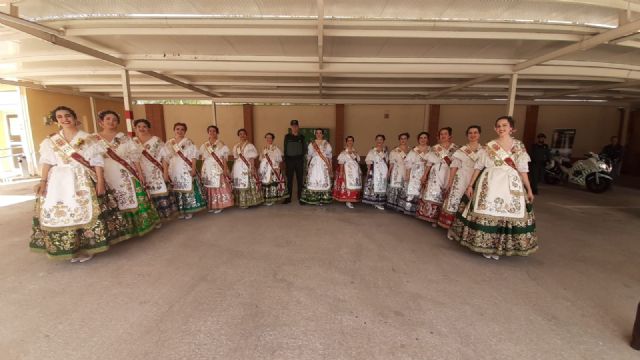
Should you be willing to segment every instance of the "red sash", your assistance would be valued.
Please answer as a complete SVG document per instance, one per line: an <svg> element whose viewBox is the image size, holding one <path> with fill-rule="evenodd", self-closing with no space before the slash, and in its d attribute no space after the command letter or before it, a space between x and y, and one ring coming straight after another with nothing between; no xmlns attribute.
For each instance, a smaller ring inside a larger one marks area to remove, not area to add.
<svg viewBox="0 0 640 360"><path fill-rule="evenodd" d="M191 168L193 167L193 162L185 156L183 152L179 149L175 149L179 146L178 145L175 141L175 139L170 140L172 147L178 156ZM196 171L196 177L198 180L202 180L198 171Z"/></svg>
<svg viewBox="0 0 640 360"><path fill-rule="evenodd" d="M74 147L61 136L57 133L49 135L49 138L55 147L63 154L71 158L82 165L88 169L93 177L97 176L96 175L95 167L91 165L89 161L84 158L81 154L76 151Z"/></svg>
<svg viewBox="0 0 640 360"><path fill-rule="evenodd" d="M283 177L281 173L277 171L276 170L267 152L264 155L266 160L276 176L278 180L278 188L281 192L283 190L285 186L285 182Z"/></svg>
<svg viewBox="0 0 640 360"><path fill-rule="evenodd" d="M213 158L218 164L223 171L223 174L225 168L223 163L222 161L215 152L211 146L206 146L207 149ZM225 178L230 182L232 182L228 175L224 174ZM211 145L209 142L207 143L210 145Z"/></svg>
<svg viewBox="0 0 640 360"><path fill-rule="evenodd" d="M164 171L164 169L161 163L156 160L145 148L144 150L143 148L142 155L161 171Z"/></svg>
<svg viewBox="0 0 640 360"><path fill-rule="evenodd" d="M146 149L139 139L137 138L133 138L133 140L141 146L143 150L142 151L142 155L161 171L165 171L161 163L156 160Z"/></svg>
<svg viewBox="0 0 640 360"><path fill-rule="evenodd" d="M107 155L112 159L117 162L130 172L131 175L133 176L142 184L143 182L137 173L137 172L127 161L123 159L119 156L117 154L110 146L108 149L107 147Z"/></svg>
<svg viewBox="0 0 640 360"><path fill-rule="evenodd" d="M249 162L247 160L243 155L241 152L244 149L240 149L240 151L238 154L239 157L245 164L251 172L251 176L253 176L255 182L258 190L261 191L262 185L261 181L260 180L255 173L255 171L251 171L252 169Z"/></svg>
<svg viewBox="0 0 640 360"><path fill-rule="evenodd" d="M112 159L117 162L127 170L133 176L142 184L143 182L137 173L137 171L125 160L120 157L113 149L112 145L108 142L100 135L96 134L96 137L98 141L102 142L105 146L107 150L107 155Z"/></svg>
<svg viewBox="0 0 640 360"><path fill-rule="evenodd" d="M312 140L312 145L317 154L318 154L325 163L328 169L330 175L333 173L330 162L329 161L320 149L315 140L313 142Z"/></svg>

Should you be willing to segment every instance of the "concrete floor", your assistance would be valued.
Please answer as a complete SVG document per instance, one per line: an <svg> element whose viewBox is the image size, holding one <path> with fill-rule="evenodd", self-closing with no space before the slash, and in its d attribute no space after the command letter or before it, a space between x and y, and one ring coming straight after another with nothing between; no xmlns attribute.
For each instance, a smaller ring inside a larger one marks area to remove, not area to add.
<svg viewBox="0 0 640 360"><path fill-rule="evenodd" d="M3 234L0 246L0 359L475 359L640 359L640 353L628 346L640 290L640 191L620 187L602 196L566 187L544 187L536 203L541 249L533 257L487 260L447 240L443 231L406 216L361 206L352 211L338 204L325 207L302 207L296 204L226 211L219 215L202 214L189 221L177 221L146 237L121 244L83 264L58 263L27 251L32 205L30 201L0 208L0 223ZM1 186L0 194L28 194L30 185Z"/></svg>

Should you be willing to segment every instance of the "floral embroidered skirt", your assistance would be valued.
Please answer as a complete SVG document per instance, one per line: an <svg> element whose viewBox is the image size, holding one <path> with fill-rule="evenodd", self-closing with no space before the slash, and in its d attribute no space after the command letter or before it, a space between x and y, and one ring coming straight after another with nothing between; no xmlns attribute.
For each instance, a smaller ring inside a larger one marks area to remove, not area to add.
<svg viewBox="0 0 640 360"><path fill-rule="evenodd" d="M535 230L535 217L532 205L528 203L524 219L517 219L501 217L496 217L475 213L473 203L469 204L469 200L466 195L461 198L460 206L447 235L449 239L454 240L473 251L485 254L504 256L526 256L538 250L538 240Z"/></svg>
<svg viewBox="0 0 640 360"><path fill-rule="evenodd" d="M272 204L280 202L284 200L289 197L286 182L276 182L278 181L268 184L262 183L262 189L264 197L264 202L267 204Z"/></svg>
<svg viewBox="0 0 640 360"><path fill-rule="evenodd" d="M361 189L353 190L346 188L346 182L343 173L340 173L336 178L332 194L334 200L341 202L359 202L361 195Z"/></svg>
<svg viewBox="0 0 640 360"><path fill-rule="evenodd" d="M220 210L234 206L234 196L231 183L225 176L221 175L220 184L222 186L216 187L206 187L207 191L207 208L210 210Z"/></svg>
<svg viewBox="0 0 640 360"><path fill-rule="evenodd" d="M176 198L169 193L162 195L151 195L152 201L162 221L169 220L175 217L178 211L175 199Z"/></svg>
<svg viewBox="0 0 640 360"><path fill-rule="evenodd" d="M386 192L382 193L376 193L374 189L374 183L373 172L370 172L367 176L363 190L362 203L373 205L385 205L387 198Z"/></svg>
<svg viewBox="0 0 640 360"><path fill-rule="evenodd" d="M311 190L306 187L302 190L302 195L300 201L307 204L316 205L329 204L333 201L332 192L331 190L321 191Z"/></svg>
<svg viewBox="0 0 640 360"><path fill-rule="evenodd" d="M401 212L407 215L415 216L418 207L419 199L419 195L407 195L405 188L403 192L399 197L396 210Z"/></svg>
<svg viewBox="0 0 640 360"><path fill-rule="evenodd" d="M130 211L122 211L122 215L127 223L127 233L132 236L142 236L153 230L160 221L159 215L144 189L138 180L134 178L134 184L136 193L136 197L138 205L137 209Z"/></svg>
<svg viewBox="0 0 640 360"><path fill-rule="evenodd" d="M200 211L206 208L207 202L206 195L202 191L202 187L200 181L197 177L194 177L192 181L192 191L172 191L178 209L181 214L191 213L195 213Z"/></svg>
<svg viewBox="0 0 640 360"><path fill-rule="evenodd" d="M417 218L429 222L433 223L437 223L442 207L442 203L438 203L431 201L426 201L421 198L418 202L416 212L415 214Z"/></svg>
<svg viewBox="0 0 640 360"><path fill-rule="evenodd" d="M443 228L448 229L450 228L455 218L455 213L451 213L442 208L439 215L437 222L438 225Z"/></svg>
<svg viewBox="0 0 640 360"><path fill-rule="evenodd" d="M403 207L401 207L401 199L406 197L404 186L403 184L401 187L393 187L389 186L387 189L386 198L386 207L398 211L403 212Z"/></svg>
<svg viewBox="0 0 640 360"><path fill-rule="evenodd" d="M264 203L264 199L263 194L261 189L259 189L253 176L249 176L249 187L245 189L237 189L237 188L233 190L234 193L235 205L241 208L246 208L259 205Z"/></svg>
<svg viewBox="0 0 640 360"><path fill-rule="evenodd" d="M79 254L94 254L106 251L111 244L130 238L132 235L128 233L128 224L119 210L115 198L109 193L99 197L94 192L92 196L93 206L97 206L100 210L99 215L89 223L84 225L70 228L63 228L59 230L43 229L40 225L39 210L40 198L36 198L36 210L32 222L32 233L29 247L35 252L44 252L51 258L64 260L69 259Z"/></svg>

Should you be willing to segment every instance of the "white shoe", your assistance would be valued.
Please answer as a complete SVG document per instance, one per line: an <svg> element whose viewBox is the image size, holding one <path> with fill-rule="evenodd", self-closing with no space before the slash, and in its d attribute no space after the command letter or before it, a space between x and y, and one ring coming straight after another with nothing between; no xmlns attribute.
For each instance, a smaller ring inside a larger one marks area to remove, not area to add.
<svg viewBox="0 0 640 360"><path fill-rule="evenodd" d="M484 254L483 252L482 256L487 259L492 259L492 256L488 254Z"/></svg>
<svg viewBox="0 0 640 360"><path fill-rule="evenodd" d="M209 211L208 209L208 213L213 213L216 211L214 209L210 209Z"/></svg>
<svg viewBox="0 0 640 360"><path fill-rule="evenodd" d="M491 255L491 258L494 260L499 260L500 258L500 256L496 255Z"/></svg>
<svg viewBox="0 0 640 360"><path fill-rule="evenodd" d="M384 212L385 208L381 205L375 205L374 207L379 210L383 210Z"/></svg>
<svg viewBox="0 0 640 360"><path fill-rule="evenodd" d="M78 258L78 262L82 263L90 260L93 258L93 255L85 255L83 256Z"/></svg>
<svg viewBox="0 0 640 360"><path fill-rule="evenodd" d="M71 264L72 263L75 263L80 261L80 258L76 257L74 257L70 259Z"/></svg>
<svg viewBox="0 0 640 360"><path fill-rule="evenodd" d="M214 211L214 214L218 214L222 212L224 210L220 209L218 209Z"/></svg>
<svg viewBox="0 0 640 360"><path fill-rule="evenodd" d="M267 206L271 206L274 204L272 203L266 203L263 205Z"/></svg>
<svg viewBox="0 0 640 360"><path fill-rule="evenodd" d="M191 214L186 214L184 217L185 220L188 220L192 218L194 216Z"/></svg>
<svg viewBox="0 0 640 360"><path fill-rule="evenodd" d="M352 203L350 202L346 202L346 207L350 208L348 209L353 209L354 207Z"/></svg>

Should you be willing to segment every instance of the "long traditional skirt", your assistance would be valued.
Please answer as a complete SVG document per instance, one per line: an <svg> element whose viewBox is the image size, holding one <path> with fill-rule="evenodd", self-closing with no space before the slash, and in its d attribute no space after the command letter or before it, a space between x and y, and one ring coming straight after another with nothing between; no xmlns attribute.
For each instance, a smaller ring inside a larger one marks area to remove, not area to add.
<svg viewBox="0 0 640 360"><path fill-rule="evenodd" d="M108 250L110 245L132 237L128 230L128 224L119 210L115 198L109 193L99 197L92 193L93 206L100 208L100 214L91 222L82 226L57 230L45 230L41 228L38 215L41 198L36 198L36 210L32 222L32 233L29 246L33 251L46 253L51 258L64 260L69 259L79 254L95 254Z"/></svg>
<svg viewBox="0 0 640 360"><path fill-rule="evenodd" d="M405 188L398 200L397 210L407 215L415 216L419 201L419 195L408 195Z"/></svg>
<svg viewBox="0 0 640 360"><path fill-rule="evenodd" d="M393 187L389 186L387 190L386 197L386 207L400 212L404 212L403 207L400 206L402 198L406 197L404 185L403 183L401 187Z"/></svg>
<svg viewBox="0 0 640 360"><path fill-rule="evenodd" d="M538 248L537 236L535 230L535 218L532 204L527 204L524 220L502 217L495 217L478 214L472 211L473 205L465 194L461 200L459 209L448 233L448 238L455 241L475 252L486 254L503 256L526 256L535 252Z"/></svg>
<svg viewBox="0 0 640 360"><path fill-rule="evenodd" d="M209 210L220 210L234 206L234 196L231 183L225 176L221 175L220 183L220 187L206 187L207 191L208 206L207 206Z"/></svg>
<svg viewBox="0 0 640 360"><path fill-rule="evenodd" d="M323 191L318 191L310 190L304 187L300 201L304 202L304 203L313 205L330 204L333 199L331 190Z"/></svg>
<svg viewBox="0 0 640 360"><path fill-rule="evenodd" d="M246 208L259 205L264 203L264 199L263 195L262 190L258 188L255 178L253 176L249 176L249 187L245 189L239 189L235 188L233 191L235 200L235 205L241 208Z"/></svg>
<svg viewBox="0 0 640 360"><path fill-rule="evenodd" d="M172 191L173 195L174 195L176 204L180 213L182 214L191 213L195 213L205 209L207 205L207 201L206 196L202 191L202 187L198 178L194 177L192 181L192 187L191 191Z"/></svg>
<svg viewBox="0 0 640 360"><path fill-rule="evenodd" d="M276 181L268 184L262 183L262 189L264 197L264 202L267 204L271 204L278 203L288 198L288 194L287 187L285 182L280 182Z"/></svg>
<svg viewBox="0 0 640 360"><path fill-rule="evenodd" d="M443 204L430 201L426 201L421 198L418 202L415 216L419 219L429 222L433 223L437 223L440 213Z"/></svg>
<svg viewBox="0 0 640 360"><path fill-rule="evenodd" d="M360 189L356 190L348 189L346 186L346 182L344 172L338 174L336 178L332 194L334 200L341 202L360 202L361 191Z"/></svg>
<svg viewBox="0 0 640 360"><path fill-rule="evenodd" d="M160 218L154 206L148 197L146 192L137 179L134 179L134 183L138 208L130 211L122 211L122 215L127 223L127 232L132 236L141 236L146 234L153 230L160 221Z"/></svg>
<svg viewBox="0 0 640 360"><path fill-rule="evenodd" d="M175 217L178 212L175 196L173 196L169 193L163 195L151 195L152 201L162 221L169 220Z"/></svg>
<svg viewBox="0 0 640 360"><path fill-rule="evenodd" d="M443 228L448 229L450 228L455 218L455 213L451 213L449 212L443 207L440 212L437 222L438 225Z"/></svg>
<svg viewBox="0 0 640 360"><path fill-rule="evenodd" d="M373 171L369 171L364 185L363 192L362 203L373 205L385 205L387 198L387 192L379 193L374 192L374 182Z"/></svg>

